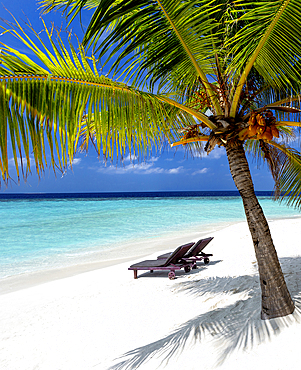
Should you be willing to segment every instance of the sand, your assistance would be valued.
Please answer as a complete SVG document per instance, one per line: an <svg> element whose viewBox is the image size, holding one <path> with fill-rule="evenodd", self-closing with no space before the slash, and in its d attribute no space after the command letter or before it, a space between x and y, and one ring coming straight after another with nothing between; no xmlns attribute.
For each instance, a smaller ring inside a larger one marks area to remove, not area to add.
<svg viewBox="0 0 301 370"><path fill-rule="evenodd" d="M3 282L0 298L0 369L11 370L22 369L69 370L79 369L116 370L135 369L146 370L165 369L170 370L187 369L271 369L275 370L300 369L299 351L301 340L301 218L269 221L271 231L288 287L296 305L295 313L286 317L267 321L260 320L260 291L256 261L251 239L246 223L242 222L210 234L214 238L204 251L213 254L209 265L199 264L198 269L186 274L182 271L178 272L176 280L168 280L166 272L139 272L137 281L133 279L133 271L127 271L131 263L139 262L141 258L87 271L79 269L67 274L50 275L42 280L32 278L10 284ZM162 244L162 253L178 246ZM146 259L156 259L158 252L153 252ZM197 240L197 235L193 236L185 242Z"/></svg>

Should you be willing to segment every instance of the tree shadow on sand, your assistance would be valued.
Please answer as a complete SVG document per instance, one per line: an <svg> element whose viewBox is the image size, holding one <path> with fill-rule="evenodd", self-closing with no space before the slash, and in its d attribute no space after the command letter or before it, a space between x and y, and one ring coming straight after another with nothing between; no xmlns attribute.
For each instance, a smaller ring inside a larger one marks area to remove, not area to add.
<svg viewBox="0 0 301 370"><path fill-rule="evenodd" d="M203 339L205 335L210 337L218 344L222 344L223 348L215 366L221 365L236 350L243 350L247 348L252 348L254 344L259 344L275 335L279 334L284 328L301 321L301 257L285 258L280 259L281 264L285 278L295 304L296 308L293 314L282 318L264 321L260 320L261 293L257 274L234 277L220 277L209 279L180 282L172 288L176 291L198 296L208 293L213 294L234 294L243 293L244 299L239 299L234 303L225 307L215 309L199 315L184 323L169 335L152 343L129 351L115 361L120 361L107 370L131 370L139 368L141 365L155 356L160 358L162 365L184 350L189 341L193 338L194 343Z"/></svg>

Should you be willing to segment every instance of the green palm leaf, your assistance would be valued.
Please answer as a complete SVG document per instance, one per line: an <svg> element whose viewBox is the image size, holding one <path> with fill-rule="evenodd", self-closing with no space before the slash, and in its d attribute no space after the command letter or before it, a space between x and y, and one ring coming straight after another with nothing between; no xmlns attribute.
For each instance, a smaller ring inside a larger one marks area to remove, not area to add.
<svg viewBox="0 0 301 370"><path fill-rule="evenodd" d="M233 10L235 26L238 30L233 37L229 38L226 43L226 47L232 55L235 55L228 67L228 73L232 74L235 70L235 78L240 77L240 81L236 81L237 90L236 90L230 115L234 115L237 109L240 93L250 71L254 67L264 78L269 85L277 89L287 89L287 87L293 88L296 81L300 81L300 36L298 31L301 26L301 18L299 10L300 2L297 0L279 0L268 3L264 0L260 0L252 3L246 3L243 1L236 1Z"/></svg>
<svg viewBox="0 0 301 370"><path fill-rule="evenodd" d="M70 23L73 21L76 16L80 13L82 9L92 9L97 8L99 4L99 0L86 0L82 1L82 4L78 4L78 0L42 0L38 2L38 3L43 11L43 15L44 14L48 13L54 10L60 10L65 13L70 19Z"/></svg>
<svg viewBox="0 0 301 370"><path fill-rule="evenodd" d="M257 158L258 166L262 162L266 162L273 178L275 183L275 198L280 199L285 202L296 207L300 207L301 201L301 154L295 149L290 147L286 144L282 143L277 143L274 141L267 142L254 140L247 140L245 146L246 150L254 157ZM290 138L292 134L292 130L286 127L281 127L280 130L282 138Z"/></svg>
<svg viewBox="0 0 301 370"><path fill-rule="evenodd" d="M220 3L215 1L207 2L184 1L176 4L169 0L134 0L115 1L101 1L92 18L83 42L91 45L100 42L96 49L99 53L100 58L111 50L110 59L114 57L113 69L117 72L122 70L123 74L135 82L149 81L152 88L160 82L161 86L169 85L173 92L182 91L197 78L201 80L217 112L221 113L218 103L208 81L207 74L213 72L212 66L215 56L215 48L219 41L214 35L218 26L215 15L220 9ZM84 6L84 1L78 1L78 7ZM109 28L113 32L106 33Z"/></svg>
<svg viewBox="0 0 301 370"><path fill-rule="evenodd" d="M53 30L46 30L53 50L47 49L37 33L35 35L42 45L42 49L38 47L36 42L30 39L20 25L18 29L9 30L15 37L33 51L43 64L43 68L20 52L2 43L0 59L1 63L0 74L2 103L1 108L1 159L0 165L4 181L8 178L8 156L7 139L10 134L17 172L17 151L22 159L23 151L27 160L27 173L30 169L30 153L33 152L36 169L39 174L47 164L45 148L46 139L50 149L52 166L55 170L56 164L62 170L72 163L82 132L83 124L87 133L91 132L89 127L93 124L98 154L102 152L105 158L114 158L115 154L124 155L127 150L136 155L144 155L153 143L159 148L165 139L175 140L179 138L178 129L195 124L192 115L213 126L206 116L163 95L156 96L114 81L98 74L95 63L87 58L81 45L79 43L79 56L69 41L69 52L58 34L58 46L51 40ZM56 153L59 163L54 162Z"/></svg>
<svg viewBox="0 0 301 370"><path fill-rule="evenodd" d="M274 147L274 152L276 148L276 154L273 156L276 157L278 166L277 171L277 178L276 185L279 190L279 194L282 200L286 201L289 205L293 205L296 207L300 207L301 203L301 157L300 153L296 150L287 146L271 142L271 146Z"/></svg>

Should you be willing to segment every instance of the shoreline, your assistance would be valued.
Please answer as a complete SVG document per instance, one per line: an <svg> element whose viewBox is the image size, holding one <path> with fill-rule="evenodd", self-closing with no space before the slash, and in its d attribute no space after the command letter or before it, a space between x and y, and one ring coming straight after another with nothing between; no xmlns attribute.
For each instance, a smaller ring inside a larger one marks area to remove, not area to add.
<svg viewBox="0 0 301 370"><path fill-rule="evenodd" d="M77 263L67 266L20 274L10 276L0 279L0 296L6 294L20 290L30 288L35 286L53 281L71 277L88 272L125 263L147 258L154 253L158 253L162 254L166 252L172 251L178 246L193 241L195 242L201 238L212 236L232 226L243 224L247 225L247 221L236 221L238 222L221 223L216 226L215 230L198 232L197 228L193 228L181 236L177 235L172 238L167 234L151 240L143 240L133 243L127 243L123 246L110 251L102 252L91 254L96 257L94 261L89 261L81 263ZM268 220L269 225L274 222L280 221L301 219L301 216L292 216L294 217L276 218ZM117 258L118 255L123 257ZM126 249L126 254L123 253Z"/></svg>
<svg viewBox="0 0 301 370"><path fill-rule="evenodd" d="M46 269L39 271L27 272L9 276L0 279L0 295L31 287L52 281L70 277L87 272L128 262L138 259L142 259L154 253L164 253L173 250L180 245L201 239L233 225L240 223L244 221L239 221L235 222L222 222L214 227L209 226L205 227L204 231L198 231L202 228L193 227L189 230L173 236L169 233L150 239L139 240L134 242L129 242L109 251L95 252L90 254L89 260L81 263L76 262L68 266Z"/></svg>
<svg viewBox="0 0 301 370"><path fill-rule="evenodd" d="M281 370L289 369L296 370L300 367L298 357L301 337L301 254L299 238L301 223L301 217L270 222L271 232L288 288L296 306L295 312L287 317L265 321L260 320L260 299L261 295L254 249L246 222L241 222L210 234L214 238L204 251L214 254L208 266L200 262L197 269L186 274L183 270L176 273L176 280L169 280L166 272L139 272L137 281L133 277L133 271L128 271L128 267L140 258L73 275L0 295L0 343L1 349L0 368L16 370L32 369L47 370L59 369L64 370L130 370L173 370L188 367L192 370L199 370L201 364L203 370L228 370L239 369L252 370L268 363L270 368ZM159 252L153 251L146 259L155 259Z"/></svg>
<svg viewBox="0 0 301 370"><path fill-rule="evenodd" d="M75 266L79 266L79 272L101 267L104 260L108 266L110 260L114 265L116 259L121 261L130 257L143 257L155 250L162 251L168 248L172 251L179 245L188 241L194 241L236 223L245 221L241 199L237 197L226 197L221 200L214 197L206 197L195 200L166 198L162 201L141 201L136 199L134 203L128 200L97 202L88 203L93 208L88 211L86 202L76 201L69 203L53 201L44 201L37 206L34 202L23 202L19 207L13 202L3 204L2 213L7 207L12 210L6 218L3 213L4 224L2 226L3 244L1 249L0 274L0 285L9 279L17 280L19 276L29 280L30 276L41 274L43 281L48 280L42 276L45 273L54 275L56 270L59 275L67 276L68 272L62 270L73 270L69 274L73 275L76 270ZM285 207L280 207L269 198L262 199L262 206L268 219L294 217L299 217L300 213ZM45 219L44 212L51 212ZM187 239L180 240L180 236L186 236ZM60 216L62 211L66 218Z"/></svg>

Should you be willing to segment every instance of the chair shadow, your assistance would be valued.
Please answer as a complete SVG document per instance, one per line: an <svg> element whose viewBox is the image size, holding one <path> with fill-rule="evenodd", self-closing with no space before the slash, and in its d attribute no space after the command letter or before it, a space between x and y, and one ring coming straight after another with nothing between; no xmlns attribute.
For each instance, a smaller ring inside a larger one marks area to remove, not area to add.
<svg viewBox="0 0 301 370"><path fill-rule="evenodd" d="M281 258L280 262L285 276L288 288L295 303L295 310L293 314L285 317L264 321L260 319L261 297L258 275L248 275L237 277L218 277L204 280L180 281L173 287L176 291L198 296L208 293L215 294L225 293L229 294L245 293L246 299L237 300L234 304L221 308L214 309L208 312L201 314L182 324L174 331L168 335L154 342L127 352L117 359L118 362L107 370L130 370L137 369L144 363L156 355L160 357L162 364L167 363L172 356L183 351L188 344L188 340L193 335L194 342L201 341L204 336L209 336L215 341L223 345L224 349L217 360L216 366L222 365L229 356L236 350L243 350L247 348L252 348L254 344L259 344L275 335L279 334L283 329L296 322L301 323L301 281L299 273L293 273L291 268L294 267L294 271L301 271L301 257L294 258Z"/></svg>
<svg viewBox="0 0 301 370"><path fill-rule="evenodd" d="M200 272L205 270L211 266L219 263L223 261L221 260L215 260L217 261L212 261L207 265L206 265L202 262L197 262L197 269L192 269L189 273L185 273L184 269L174 271L176 275L175 279L180 278L187 275L192 274L200 273ZM168 276L169 270L154 270L152 273L149 271L142 273L139 274L139 269L138 272L138 278L146 277L163 278L168 278Z"/></svg>

